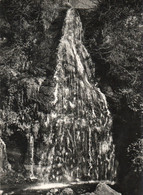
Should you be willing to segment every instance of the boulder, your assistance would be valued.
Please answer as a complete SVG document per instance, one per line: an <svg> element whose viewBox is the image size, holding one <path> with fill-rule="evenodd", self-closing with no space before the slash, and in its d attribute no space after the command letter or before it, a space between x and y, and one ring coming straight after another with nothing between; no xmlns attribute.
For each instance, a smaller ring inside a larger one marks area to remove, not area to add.
<svg viewBox="0 0 143 195"><path fill-rule="evenodd" d="M119 193L114 190L104 183L99 183L97 186L95 193L95 195L104 195L102 194L107 195L121 195L121 193Z"/></svg>
<svg viewBox="0 0 143 195"><path fill-rule="evenodd" d="M65 188L61 193L61 195L74 195L75 194L73 190L70 188Z"/></svg>
<svg viewBox="0 0 143 195"><path fill-rule="evenodd" d="M59 190L55 188L53 189L51 189L50 192L54 194L58 194L59 192Z"/></svg>
<svg viewBox="0 0 143 195"><path fill-rule="evenodd" d="M52 189L45 195L58 195L59 194L59 190L57 189Z"/></svg>

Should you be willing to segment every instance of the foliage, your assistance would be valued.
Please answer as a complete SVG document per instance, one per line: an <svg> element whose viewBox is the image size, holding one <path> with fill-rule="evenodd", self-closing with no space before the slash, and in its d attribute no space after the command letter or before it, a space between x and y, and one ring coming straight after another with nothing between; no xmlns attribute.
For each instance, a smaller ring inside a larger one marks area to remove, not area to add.
<svg viewBox="0 0 143 195"><path fill-rule="evenodd" d="M94 22L91 17L88 23L85 27L85 35L88 41L87 45L93 58L96 64L96 73L95 78L100 77L101 85L106 82L109 84L114 91L114 95L118 95L119 99L126 98L129 108L135 111L140 111L141 101L141 74L142 64L141 43L141 13L140 6L139 2L132 6L131 7L132 3L119 1L103 1L95 12L90 13L92 17L97 19ZM95 30L89 30L89 28Z"/></svg>
<svg viewBox="0 0 143 195"><path fill-rule="evenodd" d="M143 139L138 139L137 141L133 143L127 148L129 157L130 157L132 164L132 168L134 171L135 172L142 173L143 169Z"/></svg>
<svg viewBox="0 0 143 195"><path fill-rule="evenodd" d="M134 153L132 149L128 154L127 148L133 143L141 137L141 117L142 95L142 58L141 31L142 27L141 20L141 0L137 1L107 0L102 0L96 9L89 12L80 11L80 12L84 27L84 33L85 37L84 41L88 50L90 53L95 65L92 68L94 73L95 69L94 81L97 82L101 89L106 95L113 118L113 136L116 147L116 155L119 165L118 180L122 186L126 183L127 187L124 192L130 195L130 171L133 170L139 170L131 175L134 182L137 178L137 184L140 180L140 177L139 168L142 162L142 158L138 158L136 154L134 159L132 155Z"/></svg>
<svg viewBox="0 0 143 195"><path fill-rule="evenodd" d="M0 94L1 102L0 106L1 110L1 117L3 121L4 125L3 129L4 133L3 135L10 135L9 129L12 130L14 126L15 131L18 128L27 133L30 127L34 121L38 120L37 108L40 103L38 99L39 88L44 80L47 75L48 63L50 53L49 46L47 39L49 33L48 29L53 21L57 16L56 2L53 5L53 1L25 0L27 1L17 0L2 0L0 3L0 11L1 9L0 20L2 21L0 24L0 33L1 39L0 46L1 50L0 59L0 73L1 77L0 78L1 90ZM51 35L51 39L53 38Z"/></svg>

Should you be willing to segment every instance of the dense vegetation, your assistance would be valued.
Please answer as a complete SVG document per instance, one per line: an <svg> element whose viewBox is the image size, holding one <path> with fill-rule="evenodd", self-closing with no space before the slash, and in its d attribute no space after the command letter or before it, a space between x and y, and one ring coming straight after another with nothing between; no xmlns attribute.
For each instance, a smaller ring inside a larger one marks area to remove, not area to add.
<svg viewBox="0 0 143 195"><path fill-rule="evenodd" d="M141 31L142 27L141 20L141 1L131 0L104 0L99 2L98 7L91 10L79 10L83 24L85 37L84 43L91 55L93 62L93 67L91 67L95 73L93 77L93 82L98 83L99 86L106 95L113 118L113 129L114 141L116 145L116 155L119 162L119 168L118 181L120 185L120 191L124 191L127 195L140 193L134 189L139 189L139 184L143 158L141 151L142 146L141 133L141 82L142 61L141 44ZM36 138L38 145L38 140L42 140L45 132L45 127L42 122L45 113L49 112L47 99L50 95L50 86L53 85L49 81L53 75L56 62L56 49L61 36L61 30L66 11L57 10L58 4L53 0L28 0L24 1L20 0L1 0L0 5L0 47L1 51L0 58L0 97L1 101L0 105L0 109L2 136L8 148L12 146L9 138L14 132L18 132L26 134L32 130L32 132ZM9 156L9 161L14 165L15 161Z"/></svg>
<svg viewBox="0 0 143 195"><path fill-rule="evenodd" d="M82 13L83 21L86 20L84 24L85 32L85 42L95 64L95 82L97 81L101 89L106 95L113 117L113 129L114 139L116 146L116 156L119 162L119 180L122 184L123 190L127 191L130 189L129 195L135 193L139 194L139 192L134 192L135 188L139 189L138 183L134 182L134 180L139 181L141 177L140 170L137 174L137 168L138 166L142 167L143 156L141 152L142 148L142 141L140 140L141 134L141 103L142 95L141 91L142 85L142 74L141 30L142 27L141 22L141 1L116 1L103 1L98 8L94 11L86 14L86 18ZM132 151L134 155L131 155Z"/></svg>

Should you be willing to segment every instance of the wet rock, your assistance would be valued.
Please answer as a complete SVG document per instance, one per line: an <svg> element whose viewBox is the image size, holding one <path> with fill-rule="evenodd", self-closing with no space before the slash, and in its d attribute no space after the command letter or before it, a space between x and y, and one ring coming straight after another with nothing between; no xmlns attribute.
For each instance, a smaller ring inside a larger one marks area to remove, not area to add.
<svg viewBox="0 0 143 195"><path fill-rule="evenodd" d="M40 126L39 121L35 121L34 125L33 123L32 132L33 134L35 139L37 139Z"/></svg>
<svg viewBox="0 0 143 195"><path fill-rule="evenodd" d="M119 193L114 190L104 183L99 183L97 186L95 193L95 195L104 195L102 194L107 195L121 195L121 193Z"/></svg>
<svg viewBox="0 0 143 195"><path fill-rule="evenodd" d="M54 194L59 194L59 190L57 189L52 189L51 188L50 193L56 195Z"/></svg>
<svg viewBox="0 0 143 195"><path fill-rule="evenodd" d="M61 193L61 195L74 195L75 194L73 190L70 188L65 188Z"/></svg>
<svg viewBox="0 0 143 195"><path fill-rule="evenodd" d="M60 190L56 189L51 189L50 192L55 193L56 193Z"/></svg>
<svg viewBox="0 0 143 195"><path fill-rule="evenodd" d="M56 189L52 189L45 195L59 195L60 194L58 189L54 188Z"/></svg>
<svg viewBox="0 0 143 195"><path fill-rule="evenodd" d="M72 8L72 6L69 2L65 2L67 3L64 3L64 7L68 8Z"/></svg>
<svg viewBox="0 0 143 195"><path fill-rule="evenodd" d="M3 140L0 138L0 172L6 171L6 170L10 169L10 166L7 160L6 146Z"/></svg>

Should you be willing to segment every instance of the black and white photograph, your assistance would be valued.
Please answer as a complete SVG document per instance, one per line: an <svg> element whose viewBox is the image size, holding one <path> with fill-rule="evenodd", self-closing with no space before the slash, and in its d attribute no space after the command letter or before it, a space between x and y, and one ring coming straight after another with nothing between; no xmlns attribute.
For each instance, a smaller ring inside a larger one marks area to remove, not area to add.
<svg viewBox="0 0 143 195"><path fill-rule="evenodd" d="M142 52L143 10L143 4L141 0L0 0L0 195L143 195L143 104L142 100L143 94L143 57Z"/></svg>

